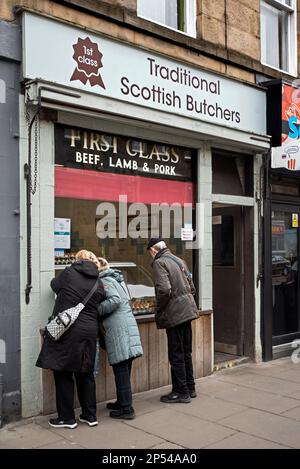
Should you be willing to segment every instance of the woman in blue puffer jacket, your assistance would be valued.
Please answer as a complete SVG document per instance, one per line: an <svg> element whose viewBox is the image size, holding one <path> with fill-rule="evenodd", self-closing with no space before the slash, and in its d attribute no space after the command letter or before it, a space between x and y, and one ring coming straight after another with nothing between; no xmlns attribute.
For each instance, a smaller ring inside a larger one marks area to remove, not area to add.
<svg viewBox="0 0 300 469"><path fill-rule="evenodd" d="M111 269L107 261L103 258L99 258L100 266L100 276L104 289L107 298L99 304L98 309L99 318L103 325L105 330L105 342L107 355L109 363L113 368L115 379L117 398L116 402L107 404L107 408L112 410L109 417L123 419L133 419L135 415L132 405L132 399L131 382L130 378L132 362L134 358L142 356L143 352L138 327L130 305L130 299L123 275L119 270Z"/></svg>

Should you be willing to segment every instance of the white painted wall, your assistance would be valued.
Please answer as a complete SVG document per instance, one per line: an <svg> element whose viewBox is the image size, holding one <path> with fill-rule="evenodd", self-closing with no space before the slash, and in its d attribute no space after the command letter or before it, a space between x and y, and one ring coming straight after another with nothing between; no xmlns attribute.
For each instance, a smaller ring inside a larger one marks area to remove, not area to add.
<svg viewBox="0 0 300 469"><path fill-rule="evenodd" d="M53 306L53 295L48 287L53 275L53 242L54 238L53 229L54 205L54 163L53 140L53 123L42 121L40 127L40 146L38 154L38 185L36 193L32 198L32 288L30 296L30 303L26 306L25 299L25 289L27 280L26 213L26 182L23 169L28 157L28 135L27 126L24 116L24 97L20 96L20 205L21 209L20 230L20 262L21 284L21 379L22 401L22 416L26 417L39 414L42 410L42 391L41 370L35 366L41 344L41 338L39 332L40 327L45 325L47 317L51 314Z"/></svg>
<svg viewBox="0 0 300 469"><path fill-rule="evenodd" d="M208 310L212 309L213 305L212 278L212 178L211 155L210 144L203 144L198 152L198 194L197 201L201 208L200 225L200 229L202 230L203 242L199 250L199 303L200 301L199 307L203 310Z"/></svg>
<svg viewBox="0 0 300 469"><path fill-rule="evenodd" d="M0 339L0 363L2 364L6 364L6 342L2 339Z"/></svg>
<svg viewBox="0 0 300 469"><path fill-rule="evenodd" d="M213 279L212 260L212 155L210 143L203 143L198 152L198 173L197 178L198 184L197 201L201 209L202 216L200 218L200 222L203 226L202 230L203 241L199 251L199 307L203 310L213 310L213 287L212 283ZM214 361L214 342L213 313L211 316L211 363L213 369Z"/></svg>
<svg viewBox="0 0 300 469"><path fill-rule="evenodd" d="M2 79L0 79L0 102L1 104L6 103L6 85L4 80Z"/></svg>

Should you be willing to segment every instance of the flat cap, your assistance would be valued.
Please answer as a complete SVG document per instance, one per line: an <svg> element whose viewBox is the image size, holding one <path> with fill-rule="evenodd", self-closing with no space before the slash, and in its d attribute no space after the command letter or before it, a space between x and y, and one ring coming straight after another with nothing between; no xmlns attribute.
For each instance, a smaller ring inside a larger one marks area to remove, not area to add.
<svg viewBox="0 0 300 469"><path fill-rule="evenodd" d="M160 242L164 240L160 238L151 238L148 243L147 247L147 251L148 250L155 245Z"/></svg>

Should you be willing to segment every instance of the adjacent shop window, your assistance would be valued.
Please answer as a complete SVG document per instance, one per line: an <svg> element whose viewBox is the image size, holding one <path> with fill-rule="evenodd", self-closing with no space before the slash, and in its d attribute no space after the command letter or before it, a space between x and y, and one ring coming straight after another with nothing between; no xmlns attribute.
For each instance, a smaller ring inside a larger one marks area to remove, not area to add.
<svg viewBox="0 0 300 469"><path fill-rule="evenodd" d="M291 74L296 74L296 46L297 42L296 31L296 0L261 0L261 62L266 65L285 71Z"/></svg>
<svg viewBox="0 0 300 469"><path fill-rule="evenodd" d="M298 268L299 236L298 232L299 228L299 213L295 207L295 212L276 210L272 210L272 294L273 316L272 320L273 336L280 336L285 334L296 333L299 329L299 293Z"/></svg>
<svg viewBox="0 0 300 469"><path fill-rule="evenodd" d="M196 11L195 0L137 0L137 14L140 16L173 29L183 32L191 36L195 37L196 33Z"/></svg>

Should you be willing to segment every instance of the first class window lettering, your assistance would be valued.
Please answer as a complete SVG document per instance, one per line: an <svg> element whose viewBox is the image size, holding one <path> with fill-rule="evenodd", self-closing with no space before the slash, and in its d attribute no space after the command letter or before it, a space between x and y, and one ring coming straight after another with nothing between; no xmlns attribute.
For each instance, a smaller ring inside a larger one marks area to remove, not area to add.
<svg viewBox="0 0 300 469"><path fill-rule="evenodd" d="M145 177L190 181L192 180L192 172L191 163L194 153L191 149L142 140L137 140L116 135L111 135L98 131L55 125L55 161L57 165L73 168L132 175L139 175Z"/></svg>

